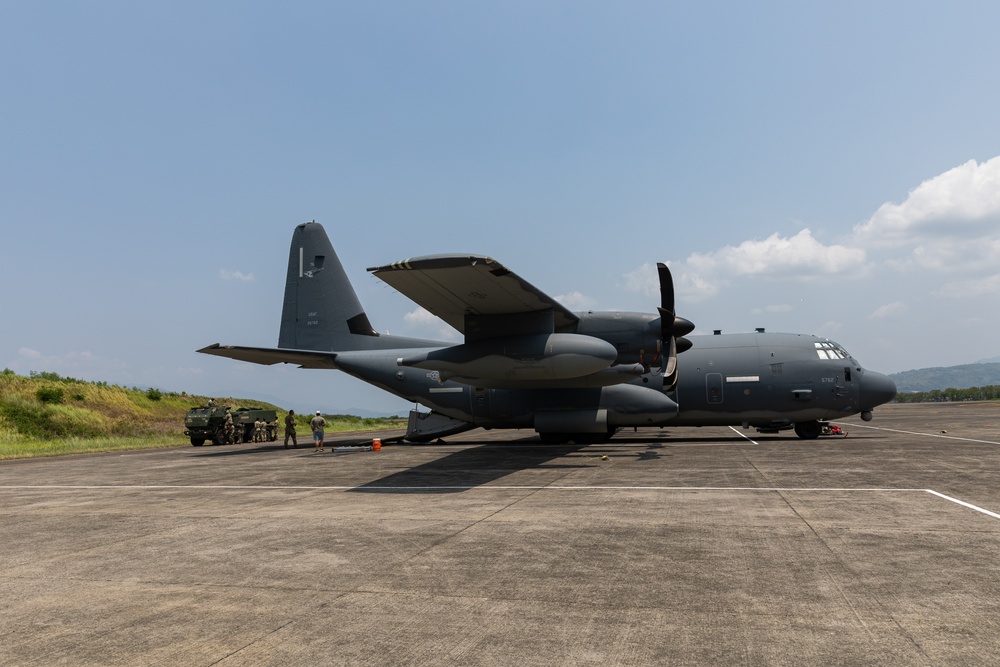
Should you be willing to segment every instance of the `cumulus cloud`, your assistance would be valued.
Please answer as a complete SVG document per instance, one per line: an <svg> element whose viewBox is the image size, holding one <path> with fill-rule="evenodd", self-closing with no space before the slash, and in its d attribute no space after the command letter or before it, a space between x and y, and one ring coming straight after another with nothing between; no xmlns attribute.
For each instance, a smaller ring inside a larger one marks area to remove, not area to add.
<svg viewBox="0 0 1000 667"><path fill-rule="evenodd" d="M869 317L873 319L881 319L904 313L909 309L903 302L897 301L895 302L883 305L876 309Z"/></svg>
<svg viewBox="0 0 1000 667"><path fill-rule="evenodd" d="M854 279L870 275L877 264L903 272L917 268L941 285L939 274L961 274L961 279L943 285L932 294L947 297L966 297L1000 293L1000 278L995 273L1000 263L1000 156L979 164L975 159L918 184L902 203L884 203L865 222L855 226L841 243L826 245L815 238L809 228L788 237L775 233L763 239L752 239L706 252L694 252L682 261L670 263L678 299L695 302L707 300L734 283L757 280L808 283L833 278ZM655 265L647 263L626 274L626 289L653 297L659 292ZM896 315L906 308L902 301L882 306L870 316L877 319Z"/></svg>
<svg viewBox="0 0 1000 667"><path fill-rule="evenodd" d="M735 246L731 245L706 253L693 253L683 262L670 264L679 297L692 301L700 301L713 296L734 279L752 278L777 279L807 282L831 276L859 276L865 273L867 256L864 249L837 244L826 245L818 241L809 229L804 229L792 237L784 237L776 233L762 240L747 240ZM626 275L627 281L626 288L649 295L658 293L655 265L645 264Z"/></svg>
<svg viewBox="0 0 1000 667"><path fill-rule="evenodd" d="M220 269L220 276L223 281L235 281L250 282L254 280L254 276L253 273L245 273L238 271L232 271L225 269Z"/></svg>
<svg viewBox="0 0 1000 667"><path fill-rule="evenodd" d="M577 291L572 292L554 297L555 300L571 311L584 311L592 309L597 304L593 299Z"/></svg>
<svg viewBox="0 0 1000 667"><path fill-rule="evenodd" d="M905 254L888 261L895 268L904 270L914 266L937 272L974 271L1000 264L1000 156L981 163L972 160L925 181L915 188L902 203L885 203L865 222L856 226L853 231L853 241L870 247L902 249Z"/></svg>
<svg viewBox="0 0 1000 667"><path fill-rule="evenodd" d="M1000 296L1000 273L984 277L968 280L950 282L934 292L935 296L958 299L984 296L996 294Z"/></svg>
<svg viewBox="0 0 1000 667"><path fill-rule="evenodd" d="M654 264L647 262L632 271L627 273L622 276L626 279L625 288L627 291L639 293L649 297L659 296L659 287L657 269Z"/></svg>
<svg viewBox="0 0 1000 667"><path fill-rule="evenodd" d="M827 276L855 272L862 268L866 257L865 250L841 245L824 245L815 239L809 229L804 229L794 236L785 238L776 233L763 240L748 240L737 246L727 246L706 254L694 253L685 261L686 265L700 273L722 273L729 276L799 277L807 278L822 274Z"/></svg>
<svg viewBox="0 0 1000 667"><path fill-rule="evenodd" d="M459 336L458 332L439 318L423 308L418 308L405 314L403 319L406 324L419 331L424 331L431 332L425 335L433 335L437 338L448 340L457 340Z"/></svg>

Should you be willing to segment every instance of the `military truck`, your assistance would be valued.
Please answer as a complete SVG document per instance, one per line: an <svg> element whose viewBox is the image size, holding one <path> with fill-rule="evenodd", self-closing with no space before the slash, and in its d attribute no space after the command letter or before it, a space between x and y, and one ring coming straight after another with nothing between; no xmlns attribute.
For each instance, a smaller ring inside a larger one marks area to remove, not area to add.
<svg viewBox="0 0 1000 667"><path fill-rule="evenodd" d="M193 446L201 446L209 439L215 444L220 445L226 443L225 428L225 406L201 406L189 410L185 416L185 429L184 434L190 437L190 441ZM265 440L271 442L277 440L277 416L275 410L240 408L231 411L234 428L234 443L252 442L255 421L260 420L266 421Z"/></svg>

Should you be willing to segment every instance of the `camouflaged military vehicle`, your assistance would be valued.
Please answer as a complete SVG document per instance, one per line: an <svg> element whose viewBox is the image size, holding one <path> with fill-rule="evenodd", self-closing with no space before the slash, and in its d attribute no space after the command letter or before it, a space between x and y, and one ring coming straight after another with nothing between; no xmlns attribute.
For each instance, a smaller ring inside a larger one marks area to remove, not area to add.
<svg viewBox="0 0 1000 667"><path fill-rule="evenodd" d="M226 443L225 426L226 406L203 406L190 409L185 416L185 435L189 436L192 446L201 446L208 440L218 445ZM264 435L265 441L272 442L277 439L277 416L275 410L240 408L231 411L234 428L234 443L251 442L253 439L254 427L256 420L264 420L267 424Z"/></svg>

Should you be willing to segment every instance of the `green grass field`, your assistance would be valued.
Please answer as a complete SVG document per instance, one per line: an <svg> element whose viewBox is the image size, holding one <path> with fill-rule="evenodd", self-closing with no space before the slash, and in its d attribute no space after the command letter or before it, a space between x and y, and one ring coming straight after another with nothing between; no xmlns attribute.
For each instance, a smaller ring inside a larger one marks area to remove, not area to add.
<svg viewBox="0 0 1000 667"><path fill-rule="evenodd" d="M5 369L0 375L0 460L190 445L184 433L184 415L190 408L206 405L208 397L110 385L102 382L86 382L49 373L33 373L27 378ZM362 418L349 415L324 415L327 421L327 432L348 432L405 428L405 421L398 418ZM214 396L219 403L236 407L272 409L277 410L279 423L283 425L286 411L277 406L257 401ZM300 440L309 435L308 421L311 415L296 415Z"/></svg>

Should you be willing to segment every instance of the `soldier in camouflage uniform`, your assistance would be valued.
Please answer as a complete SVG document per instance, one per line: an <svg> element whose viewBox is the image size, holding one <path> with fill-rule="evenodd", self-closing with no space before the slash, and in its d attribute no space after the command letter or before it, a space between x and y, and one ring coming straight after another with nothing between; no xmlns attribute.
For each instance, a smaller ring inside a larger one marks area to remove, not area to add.
<svg viewBox="0 0 1000 667"><path fill-rule="evenodd" d="M292 439L293 447L297 448L295 416L294 410L289 410L288 414L285 419L285 427L284 448L288 449L288 443L289 437Z"/></svg>
<svg viewBox="0 0 1000 667"><path fill-rule="evenodd" d="M254 427L252 439L252 442L257 443L261 441L261 419L257 418L254 423Z"/></svg>
<svg viewBox="0 0 1000 667"><path fill-rule="evenodd" d="M224 432L226 444L234 444L234 434L235 430L230 409L227 405L225 409Z"/></svg>

